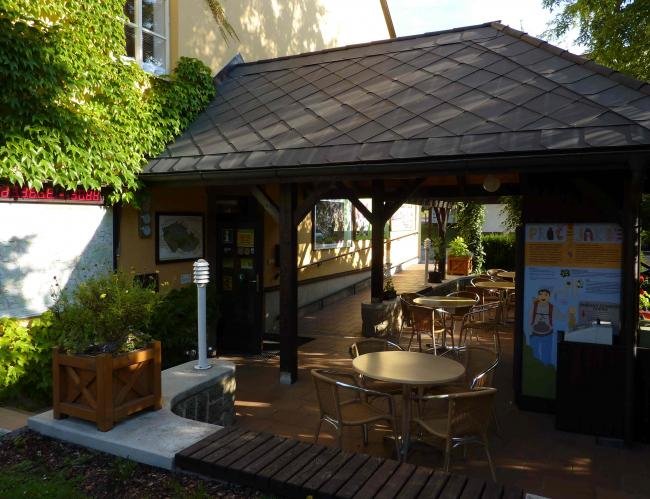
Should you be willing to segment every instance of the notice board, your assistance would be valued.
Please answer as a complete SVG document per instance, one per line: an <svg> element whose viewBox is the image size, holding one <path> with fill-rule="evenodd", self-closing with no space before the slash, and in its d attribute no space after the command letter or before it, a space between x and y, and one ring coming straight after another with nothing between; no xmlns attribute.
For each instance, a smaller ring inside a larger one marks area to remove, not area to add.
<svg viewBox="0 0 650 499"><path fill-rule="evenodd" d="M565 341L610 345L616 340L620 329L620 306L622 274L622 229L618 224L604 223L579 224L565 223L525 224L525 257L522 326L523 340L521 372L523 395L555 400L556 392L557 347L559 333L564 336Z"/></svg>

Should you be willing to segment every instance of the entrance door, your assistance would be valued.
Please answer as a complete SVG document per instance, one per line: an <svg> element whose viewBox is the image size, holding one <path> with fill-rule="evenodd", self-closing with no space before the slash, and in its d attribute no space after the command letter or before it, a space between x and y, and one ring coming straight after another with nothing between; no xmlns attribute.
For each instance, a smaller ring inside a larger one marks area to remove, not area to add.
<svg viewBox="0 0 650 499"><path fill-rule="evenodd" d="M221 312L217 329L217 347L219 353L232 352L259 354L262 348L262 305L263 301L262 256L263 239L262 226L263 215L259 213L259 207L254 199L237 200L236 209L231 209L226 213L221 213L217 209L217 269L216 274L217 286L221 300L220 306Z"/></svg>

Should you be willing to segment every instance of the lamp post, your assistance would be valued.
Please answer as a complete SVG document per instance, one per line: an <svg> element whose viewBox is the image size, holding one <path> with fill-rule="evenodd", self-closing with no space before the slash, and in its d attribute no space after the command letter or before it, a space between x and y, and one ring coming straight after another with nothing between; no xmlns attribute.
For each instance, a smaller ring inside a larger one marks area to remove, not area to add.
<svg viewBox="0 0 650 499"><path fill-rule="evenodd" d="M432 242L430 238L426 238L424 242L424 256L425 262L424 281L424 285L428 285L428 280L429 258L429 254Z"/></svg>
<svg viewBox="0 0 650 499"><path fill-rule="evenodd" d="M205 259L200 259L193 263L193 278L194 282L197 286L197 310L198 332L198 363L193 368L202 370L211 368L213 366L207 362L206 316L206 286L209 282L209 264Z"/></svg>

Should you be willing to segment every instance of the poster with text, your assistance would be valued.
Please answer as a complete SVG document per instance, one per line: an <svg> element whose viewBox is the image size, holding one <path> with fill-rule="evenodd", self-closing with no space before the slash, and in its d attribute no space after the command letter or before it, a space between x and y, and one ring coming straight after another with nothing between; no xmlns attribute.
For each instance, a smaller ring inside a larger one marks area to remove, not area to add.
<svg viewBox="0 0 650 499"><path fill-rule="evenodd" d="M524 395L551 399L555 398L558 333L562 332L566 341L606 344L611 345L619 333L620 325L620 310L622 247L622 228L615 224L582 224L548 223L544 224L526 224L525 229L525 257L523 313L522 391Z"/></svg>

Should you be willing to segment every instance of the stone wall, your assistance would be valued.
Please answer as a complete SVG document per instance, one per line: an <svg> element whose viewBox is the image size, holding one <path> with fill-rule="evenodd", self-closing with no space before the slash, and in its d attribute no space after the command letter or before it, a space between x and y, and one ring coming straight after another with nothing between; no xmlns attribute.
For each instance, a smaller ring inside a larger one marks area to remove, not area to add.
<svg viewBox="0 0 650 499"><path fill-rule="evenodd" d="M229 426L234 423L235 415L235 394L236 384L234 371L230 374L225 374L221 378L214 380L214 384L202 388L201 390L173 403L171 410L176 415L189 419L224 426Z"/></svg>

